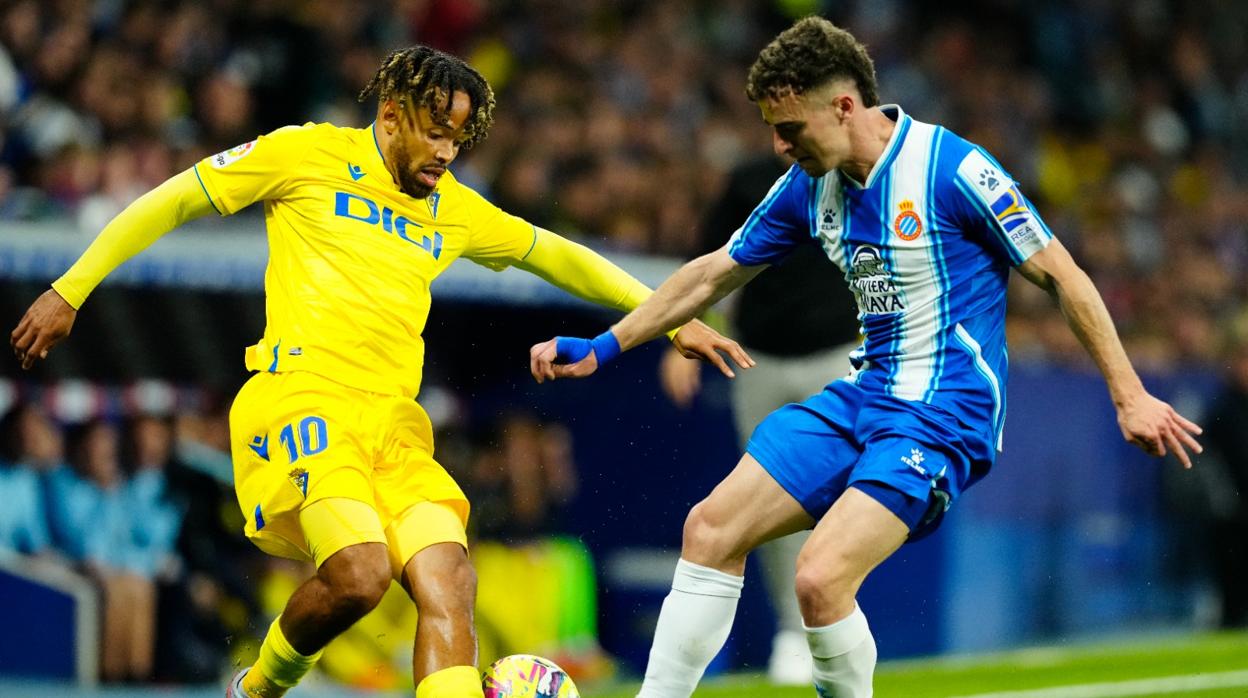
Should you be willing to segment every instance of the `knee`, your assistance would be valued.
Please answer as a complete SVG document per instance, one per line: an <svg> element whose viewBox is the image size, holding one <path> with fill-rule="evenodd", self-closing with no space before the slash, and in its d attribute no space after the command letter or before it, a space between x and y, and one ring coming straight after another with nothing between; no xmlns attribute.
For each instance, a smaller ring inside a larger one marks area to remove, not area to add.
<svg viewBox="0 0 1248 698"><path fill-rule="evenodd" d="M444 596L456 605L470 607L474 605L477 586L477 575L474 568L466 557L457 559L447 572L445 578L447 590Z"/></svg>
<svg viewBox="0 0 1248 698"><path fill-rule="evenodd" d="M330 592L332 604L338 612L359 618L368 613L378 605L388 588L391 580L390 564L384 546L369 543L367 547L377 550L360 551L338 560L343 551L326 561L318 572Z"/></svg>
<svg viewBox="0 0 1248 698"><path fill-rule="evenodd" d="M419 575L412 581L412 596L420 614L427 616L449 618L461 617L472 612L474 606L477 586L477 575L467 557L460 555L439 569L436 573Z"/></svg>
<svg viewBox="0 0 1248 698"><path fill-rule="evenodd" d="M727 521L703 501L693 507L689 513L684 524L682 546L682 557L691 562L716 567L739 556L743 557L744 553L737 551L736 546L727 529Z"/></svg>
<svg viewBox="0 0 1248 698"><path fill-rule="evenodd" d="M808 621L811 612L821 615L818 611L831 608L841 608L847 604L852 605L855 592L853 582L845 567L834 560L817 560L799 555L794 583L796 595Z"/></svg>

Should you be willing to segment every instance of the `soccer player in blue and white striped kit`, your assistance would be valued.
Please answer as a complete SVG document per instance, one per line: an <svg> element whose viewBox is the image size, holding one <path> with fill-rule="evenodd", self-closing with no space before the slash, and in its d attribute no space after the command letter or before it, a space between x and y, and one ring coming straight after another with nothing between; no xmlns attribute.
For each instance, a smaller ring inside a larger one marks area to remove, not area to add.
<svg viewBox="0 0 1248 698"><path fill-rule="evenodd" d="M817 16L800 20L765 47L751 69L746 91L774 131L774 148L796 160L724 248L685 264L644 303L596 339L558 338L532 348L532 369L537 380L586 376L619 353L687 321L799 245L818 244L842 270L858 302L864 344L850 355L854 370L805 401L777 409L756 428L738 465L687 517L673 588L663 605L640 698L688 697L728 635L739 598L747 553L765 541L814 526L797 562L796 590L815 663L815 684L819 696L870 697L877 649L855 595L868 573L906 542L930 534L962 492L987 474L1001 445L1007 364L1004 324L1010 267L1052 295L1106 380L1124 438L1156 456L1172 453L1189 468L1187 449L1200 453L1199 427L1147 392L1130 364L1096 288L1034 211L1014 180L983 150L941 127L916 121L894 105L878 106L874 68L863 46L853 36Z"/></svg>

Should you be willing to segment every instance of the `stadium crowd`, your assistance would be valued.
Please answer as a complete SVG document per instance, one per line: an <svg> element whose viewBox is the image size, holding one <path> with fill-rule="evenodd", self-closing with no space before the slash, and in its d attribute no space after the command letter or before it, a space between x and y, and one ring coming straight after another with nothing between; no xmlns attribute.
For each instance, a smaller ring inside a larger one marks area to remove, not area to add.
<svg viewBox="0 0 1248 698"><path fill-rule="evenodd" d="M0 509L0 557L20 565L68 568L88 578L100 593L100 676L105 680L214 679L225 656L224 637L245 627L255 607L254 595L242 580L255 565L252 554L232 533L241 518L225 516L229 469L227 429L221 409L204 409L186 399L192 395L161 383L146 382L113 392L81 382L68 382L39 391L18 389L5 381L3 417L0 421Z"/></svg>
<svg viewBox="0 0 1248 698"><path fill-rule="evenodd" d="M469 57L498 90L498 118L488 140L458 164L459 175L517 214L603 247L683 256L691 250L697 217L734 163L769 147L768 134L742 88L746 67L760 45L791 17L817 10L849 28L872 48L885 101L897 101L919 119L946 124L998 155L1100 286L1137 362L1147 367L1216 360L1223 327L1248 295L1248 188L1248 9L1236 2L1013 3L1004 1L820 3L814 0L659 2L421 0L357 3L280 0L17 1L0 14L0 221L72 215L89 235L134 197L200 158L285 124L324 120L363 126L373 109L354 100L388 48L420 41ZM1013 301L1012 344L1016 355L1071 359L1081 355L1046 299L1020 286Z"/></svg>

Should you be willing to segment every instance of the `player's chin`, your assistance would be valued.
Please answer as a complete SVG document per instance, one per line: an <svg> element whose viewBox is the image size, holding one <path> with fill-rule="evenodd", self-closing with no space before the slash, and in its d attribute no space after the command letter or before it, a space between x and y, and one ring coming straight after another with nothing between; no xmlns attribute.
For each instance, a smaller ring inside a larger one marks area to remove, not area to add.
<svg viewBox="0 0 1248 698"><path fill-rule="evenodd" d="M821 165L818 160L812 157L808 157L797 160L798 166L808 175L812 177L821 177L826 174L828 170Z"/></svg>
<svg viewBox="0 0 1248 698"><path fill-rule="evenodd" d="M404 177L401 183L402 191L409 196L418 199L424 199L431 195L435 187L431 187L425 184L416 178L408 178Z"/></svg>

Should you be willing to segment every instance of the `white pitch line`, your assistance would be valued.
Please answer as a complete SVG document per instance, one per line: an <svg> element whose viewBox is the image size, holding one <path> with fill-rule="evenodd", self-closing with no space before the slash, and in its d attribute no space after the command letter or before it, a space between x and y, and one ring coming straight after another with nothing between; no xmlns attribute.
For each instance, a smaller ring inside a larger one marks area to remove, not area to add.
<svg viewBox="0 0 1248 698"><path fill-rule="evenodd" d="M1248 686L1248 671L1231 671L1227 672L1162 677L1127 681L1085 684L1016 691L985 693L961 696L955 698L1116 698L1153 695L1162 692L1190 692L1220 688Z"/></svg>

